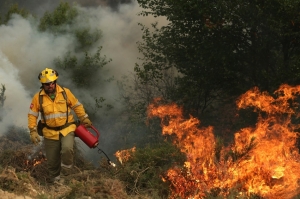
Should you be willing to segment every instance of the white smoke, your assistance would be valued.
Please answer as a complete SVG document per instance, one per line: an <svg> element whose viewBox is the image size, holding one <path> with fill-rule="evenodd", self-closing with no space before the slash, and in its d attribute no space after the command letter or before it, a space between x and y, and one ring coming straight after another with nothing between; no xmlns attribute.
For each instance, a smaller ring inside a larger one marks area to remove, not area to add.
<svg viewBox="0 0 300 199"><path fill-rule="evenodd" d="M54 37L48 34L38 32L36 26L29 20L23 18L18 15L14 15L7 25L0 26L0 78L0 84L5 85L5 93L6 98L1 116L2 116L1 126L9 126L14 125L27 128L27 115L33 93L37 91L40 85L36 75L45 67L51 67L53 62L53 58L61 55L72 41L70 38ZM6 128L1 128L0 133L1 134L5 133Z"/></svg>
<svg viewBox="0 0 300 199"><path fill-rule="evenodd" d="M0 116L1 120L0 124L1 126L0 131L0 135L6 132L7 127L13 125L23 127L27 127L26 113L28 112L30 103L28 95L23 86L18 80L18 71L2 52L0 50L0 80L2 85L4 85L6 89L5 93L6 99L4 102L4 107L5 108L1 109Z"/></svg>
<svg viewBox="0 0 300 199"><path fill-rule="evenodd" d="M14 15L7 25L0 25L0 87L3 83L6 88L5 94L6 98L4 105L4 110L0 114L2 121L0 121L0 136L7 131L4 127L14 125L27 128L27 115L33 94L39 91L40 84L37 77L41 70L47 67L53 68L53 60L59 57L63 58L66 53L73 48L75 38L71 35L55 35L43 32L39 32L37 27L38 23L37 19L32 17L25 19L18 15ZM136 42L142 41L142 32L138 22L150 27L150 23L158 21L160 25L164 25L168 22L164 19L138 16L138 13L142 11L137 2L128 4L121 4L117 11L104 6L90 7L81 7L77 5L80 15L77 19L76 26L67 28L74 28L87 27L91 30L98 29L102 31L102 38L92 51L96 52L98 46L102 46L101 55L105 55L113 60L102 70L97 74L108 78L113 76L117 80L133 72L134 65L138 60L139 55ZM63 71L58 71L59 75L58 83L62 83L68 87L74 92L79 93L76 97L82 102L83 101L93 104L95 95L100 93L106 99L113 100L118 94L118 90L115 82L111 82L107 84L85 90L77 90L77 88L71 88L72 84L68 77ZM118 136L107 133L101 135L103 140L107 136ZM111 143L106 144L111 145Z"/></svg>

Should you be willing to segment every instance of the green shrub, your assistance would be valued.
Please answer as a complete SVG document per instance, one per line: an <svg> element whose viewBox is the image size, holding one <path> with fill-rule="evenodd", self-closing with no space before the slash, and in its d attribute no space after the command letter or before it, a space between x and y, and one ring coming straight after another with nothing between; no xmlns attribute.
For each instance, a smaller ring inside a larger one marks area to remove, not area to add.
<svg viewBox="0 0 300 199"><path fill-rule="evenodd" d="M185 155L181 153L179 149L172 144L167 142L149 145L144 148L139 148L135 150L137 151L131 153L131 158L122 164L121 168L117 175L118 178L125 183L128 194L138 194L155 195L159 198L167 198L169 194L169 186L167 182L163 182L162 178L167 170L175 165L182 165L185 160Z"/></svg>

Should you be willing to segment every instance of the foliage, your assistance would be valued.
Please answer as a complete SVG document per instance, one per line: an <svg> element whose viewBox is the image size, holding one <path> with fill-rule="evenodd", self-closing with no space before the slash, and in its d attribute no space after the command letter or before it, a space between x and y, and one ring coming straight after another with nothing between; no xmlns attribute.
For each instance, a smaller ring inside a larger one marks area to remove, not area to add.
<svg viewBox="0 0 300 199"><path fill-rule="evenodd" d="M249 145L244 146L246 147L244 148L240 151L236 150L238 149L233 149L228 152L229 153L225 155L225 158L226 160L230 157L234 163L235 162L238 161L244 158L247 158L249 156L249 152L255 147L257 143L253 142L255 141L255 137L252 137L250 141L251 142L247 144Z"/></svg>
<svg viewBox="0 0 300 199"><path fill-rule="evenodd" d="M43 32L48 32L52 34L58 34L71 36L75 39L74 46L69 49L62 57L58 57L54 59L55 68L63 69L64 71L70 78L76 87L80 89L84 89L96 86L102 84L104 80L98 76L100 70L112 60L107 58L101 54L102 47L97 45L102 36L102 30L89 28L89 23L85 23L85 25L78 25L77 20L79 16L83 19L82 15L76 7L76 5L71 6L68 2L61 2L57 8L52 13L46 12L40 21L39 30ZM86 110L92 114L102 107L98 99L105 99L100 96L95 96L95 108L94 106ZM109 104L105 106L109 109L113 108L113 106Z"/></svg>
<svg viewBox="0 0 300 199"><path fill-rule="evenodd" d="M0 191L2 190L19 194L23 196L27 195L33 198L80 198L88 196L95 198L121 198L123 199L132 198L127 195L123 183L119 180L115 178L108 172L101 171L88 163L77 148L75 150L75 163L74 174L64 177L65 181L63 183L55 184L46 184L45 180L48 175L46 159L40 151L43 150L43 145L35 146L31 144L20 144L20 140L12 140L2 136L0 140ZM9 145L3 145L3 143L8 143ZM27 138L29 141L29 137L27 133ZM111 170L112 166L108 169Z"/></svg>
<svg viewBox="0 0 300 199"><path fill-rule="evenodd" d="M22 8L19 8L18 4L15 3L10 6L8 11L5 16L2 23L4 24L8 24L7 23L11 18L13 14L17 14L23 17L23 18L27 18L29 15L29 11L26 10Z"/></svg>
<svg viewBox="0 0 300 199"><path fill-rule="evenodd" d="M112 60L106 60L106 56L102 57L101 56L100 52L102 48L100 46L97 51L94 55L91 55L87 52L85 52L85 55L83 60L77 60L80 59L75 56L76 55L72 56L69 52L63 59L58 58L54 60L56 67L61 68L67 71L70 71L72 75L71 76L72 80L75 84L76 86L80 88L84 88L92 86L97 84L99 81L96 75L98 70L111 61Z"/></svg>
<svg viewBox="0 0 300 199"><path fill-rule="evenodd" d="M12 167L8 167L2 171L0 175L0 186L2 190L8 191L12 191L16 193L22 194L23 193L27 190L26 183L27 182L29 181L27 177L24 181L22 180L21 182L18 177L15 173L15 169Z"/></svg>
<svg viewBox="0 0 300 199"><path fill-rule="evenodd" d="M78 10L75 6L71 6L68 2L61 2L57 8L51 13L47 11L40 20L39 26L39 30L43 32L47 31L56 34L65 34L69 33L73 34L76 38L77 44L76 51L88 51L94 44L96 42L100 39L102 35L101 31L97 29L93 30L89 27L76 27L75 23L77 18L80 14Z"/></svg>
<svg viewBox="0 0 300 199"><path fill-rule="evenodd" d="M79 181L70 182L70 186L72 189L71 193L65 198L69 199L81 197L88 195L93 197L94 198L114 198L127 199L129 198L127 194L124 190L124 187L121 181L114 179L106 178L97 172L90 171L88 174L88 172L81 174L80 173L82 179ZM79 176L72 176L78 179Z"/></svg>
<svg viewBox="0 0 300 199"><path fill-rule="evenodd" d="M72 80L80 87L89 87L91 84L91 80L95 80L95 76L98 70L111 61L111 59L107 60L105 55L102 57L100 52L103 47L98 47L94 55L90 51L96 42L101 39L101 31L97 29L92 31L88 26L84 27L76 27L76 18L79 14L79 12L75 6L71 6L66 2L61 2L59 5L52 13L46 12L40 21L39 27L40 31L46 31L50 32L54 34L68 34L73 35L76 39L77 45L66 53L63 58L58 58L54 60L56 66L64 69L72 73ZM71 52L76 52L76 55Z"/></svg>
<svg viewBox="0 0 300 199"><path fill-rule="evenodd" d="M80 50L88 50L88 48L93 46L94 43L98 41L102 37L102 33L101 31L97 29L93 31L88 28L83 28L85 29L78 29L75 31L75 35L79 44L77 49Z"/></svg>
<svg viewBox="0 0 300 199"><path fill-rule="evenodd" d="M215 158L216 156L217 161L220 161L221 153L221 151L224 145L224 141L222 140L223 139L217 136L216 139L215 154Z"/></svg>
<svg viewBox="0 0 300 199"><path fill-rule="evenodd" d="M0 106L3 107L4 105L4 101L6 100L5 91L6 90L5 85L1 84L2 88L0 90L1 91L0 94Z"/></svg>
<svg viewBox="0 0 300 199"><path fill-rule="evenodd" d="M149 89L138 82L135 76L132 77L133 81L133 85L132 82L131 77L125 76L123 76L121 81L117 81L120 95L123 102L126 106L127 107L126 114L128 118L128 121L134 125L138 125L145 122L146 116L147 102L149 103L150 98L154 97L148 92L150 91L151 93L151 89Z"/></svg>
<svg viewBox="0 0 300 199"><path fill-rule="evenodd" d="M0 113L3 112L3 109L2 111L4 104L5 99L6 101L5 90L6 90L5 85L1 84L2 88L0 90ZM0 114L0 122L2 119L2 115Z"/></svg>
<svg viewBox="0 0 300 199"><path fill-rule="evenodd" d="M40 31L44 31L49 30L55 32L59 32L63 30L62 27L62 26L66 25L70 25L75 18L78 14L78 13L77 9L70 6L69 3L65 2L61 2L57 8L52 12L54 13L45 12L44 16L40 19L39 29Z"/></svg>
<svg viewBox="0 0 300 199"><path fill-rule="evenodd" d="M22 144L30 144L31 142L29 138L29 133L27 132L27 128L24 128L15 126L11 126L7 129L7 133L4 136L5 139L6 137L9 141L16 142L20 142Z"/></svg>
<svg viewBox="0 0 300 199"><path fill-rule="evenodd" d="M168 98L184 105L189 112L193 112L198 116L217 101L232 96L237 96L254 86L259 86L262 90L272 91L280 84L285 83L296 84L299 80L299 54L300 46L298 41L300 34L299 24L300 16L297 10L300 4L299 0L294 1L286 0L266 1L251 1L247 2L239 0L231 1L218 1L210 2L194 0L190 1L158 0L138 0L139 4L146 10L140 13L144 16L150 15L165 17L169 23L159 28L157 23L152 25L151 29L142 25L143 34L143 41L139 42L139 49L142 54L142 64L137 64L135 68L136 73L143 83L155 79L162 80L162 72L171 67L175 67L179 73L176 79L176 88Z"/></svg>
<svg viewBox="0 0 300 199"><path fill-rule="evenodd" d="M226 198L227 199L264 199L264 198L256 194L251 193L250 195L245 194L240 192L240 185L236 185L236 187L234 187L229 190L228 191L229 194L228 195ZM205 195L204 199L222 199L225 197L219 195L220 190L219 188L215 188Z"/></svg>
<svg viewBox="0 0 300 199"><path fill-rule="evenodd" d="M161 143L150 145L144 148L138 148L135 152L131 153L131 156L128 161L124 162L120 171L118 173L116 177L125 183L128 194L146 194L154 196L155 194L159 198L167 198L169 193L169 189L168 184L163 182L162 178L164 174L171 166L184 164L185 156L175 146L167 142L163 142L165 143Z"/></svg>
<svg viewBox="0 0 300 199"><path fill-rule="evenodd" d="M155 79L151 79L146 83L141 83L136 75L132 73L132 76L123 76L122 81L118 81L119 91L122 101L126 108L123 114L124 114L123 118L125 118L127 122L125 127L131 135L128 139L136 141L135 145L144 146L149 143L161 142L163 138L161 135L161 131L160 122L158 118L153 119L152 118L150 122L147 118L147 109L149 104L152 103L154 98L158 96L166 96L165 90L171 91L174 84L173 79L171 68L169 73L162 74L164 75L163 81L156 81Z"/></svg>

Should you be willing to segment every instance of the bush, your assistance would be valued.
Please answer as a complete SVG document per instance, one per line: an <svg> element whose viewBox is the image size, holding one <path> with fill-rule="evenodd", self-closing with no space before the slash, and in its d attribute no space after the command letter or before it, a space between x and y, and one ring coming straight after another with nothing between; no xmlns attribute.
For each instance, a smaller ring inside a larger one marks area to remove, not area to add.
<svg viewBox="0 0 300 199"><path fill-rule="evenodd" d="M157 198L167 198L169 194L169 186L167 183L163 182L162 178L167 170L175 165L182 165L185 160L185 155L181 153L179 149L172 144L168 142L165 142L156 144L149 145L144 148L140 148L135 151L131 153L131 157L127 161L122 164L117 176L126 185L126 189L129 194L141 194L146 195L157 196Z"/></svg>

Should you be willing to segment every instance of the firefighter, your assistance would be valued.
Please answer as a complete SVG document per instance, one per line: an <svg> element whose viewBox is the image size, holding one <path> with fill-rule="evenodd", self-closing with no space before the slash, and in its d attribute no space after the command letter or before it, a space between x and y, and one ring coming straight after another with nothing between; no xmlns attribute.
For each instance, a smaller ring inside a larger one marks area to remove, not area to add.
<svg viewBox="0 0 300 199"><path fill-rule="evenodd" d="M28 127L30 131L30 139L36 146L40 141L40 137L37 131L37 121L39 116L39 112L41 113L42 135L44 136L44 140L47 163L50 179L46 181L51 182L59 181L61 177L71 174L73 169L74 141L75 134L74 133L76 126L73 114L71 112L72 109L84 126L90 128L92 124L83 106L68 88L61 87L57 83L58 75L57 71L49 68L46 68L37 76L42 85L40 91L35 94L30 105L28 116Z"/></svg>

